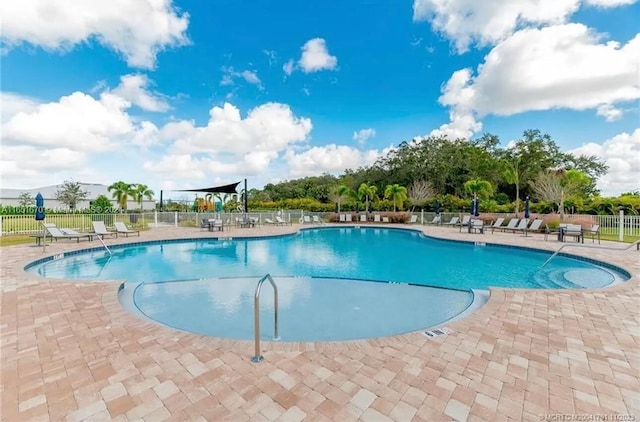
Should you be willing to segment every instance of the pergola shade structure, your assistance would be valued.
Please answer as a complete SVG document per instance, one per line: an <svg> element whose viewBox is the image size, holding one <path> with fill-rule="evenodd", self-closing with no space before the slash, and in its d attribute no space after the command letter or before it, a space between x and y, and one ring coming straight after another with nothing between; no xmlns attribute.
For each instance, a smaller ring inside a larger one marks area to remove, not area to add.
<svg viewBox="0 0 640 422"><path fill-rule="evenodd" d="M197 192L216 193L220 193L235 194L237 193L236 189L240 182L214 187L201 188L197 189L192 189L176 190L174 191L187 192Z"/></svg>

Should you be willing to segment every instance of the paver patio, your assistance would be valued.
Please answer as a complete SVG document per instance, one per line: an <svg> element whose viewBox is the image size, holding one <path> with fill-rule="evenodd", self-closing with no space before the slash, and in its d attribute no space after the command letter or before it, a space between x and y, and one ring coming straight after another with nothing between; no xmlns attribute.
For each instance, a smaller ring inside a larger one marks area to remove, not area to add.
<svg viewBox="0 0 640 422"><path fill-rule="evenodd" d="M46 279L23 272L24 264L41 257L98 244L58 241L44 248L27 245L0 248L1 272L1 416L3 421L198 420L221 421L440 421L562 420L545 415L607 415L607 420L640 420L640 252L569 248L567 252L617 264L633 274L631 281L605 289L577 290L528 290L492 289L488 304L467 318L446 324L453 332L431 339L420 333L354 342L318 343L262 343L265 361L252 365L253 342L212 338L173 330L144 321L122 309L116 294L121 281L95 283ZM555 241L544 241L541 235L525 237L509 234L472 235L445 228L425 227L420 229L431 236L523 245L554 250L560 245ZM156 228L132 238L107 240L108 244L181 237L217 237L220 233L201 232L192 228ZM254 229L232 229L221 236L262 235L295 231L300 227L261 227ZM603 241L603 247L623 246ZM614 413L628 418L612 419Z"/></svg>

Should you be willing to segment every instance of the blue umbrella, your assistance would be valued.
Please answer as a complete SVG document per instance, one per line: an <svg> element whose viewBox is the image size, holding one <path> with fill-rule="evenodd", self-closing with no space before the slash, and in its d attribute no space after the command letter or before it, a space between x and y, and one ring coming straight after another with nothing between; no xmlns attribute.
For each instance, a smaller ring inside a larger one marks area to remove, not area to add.
<svg viewBox="0 0 640 422"><path fill-rule="evenodd" d="M437 200L434 207L435 214L438 215L440 214L440 204Z"/></svg>
<svg viewBox="0 0 640 422"><path fill-rule="evenodd" d="M335 213L338 213L339 211L338 203L336 201L335 206Z"/></svg>
<svg viewBox="0 0 640 422"><path fill-rule="evenodd" d="M35 198L36 202L36 206L35 219L37 221L41 221L45 220L44 198L43 197L39 192Z"/></svg>
<svg viewBox="0 0 640 422"><path fill-rule="evenodd" d="M473 208L474 212L473 215L477 217L480 215L479 206L479 198L475 198L477 199L474 199L474 204Z"/></svg>
<svg viewBox="0 0 640 422"><path fill-rule="evenodd" d="M528 196L527 196L525 200L525 207L524 214L524 218L530 218L530 200Z"/></svg>

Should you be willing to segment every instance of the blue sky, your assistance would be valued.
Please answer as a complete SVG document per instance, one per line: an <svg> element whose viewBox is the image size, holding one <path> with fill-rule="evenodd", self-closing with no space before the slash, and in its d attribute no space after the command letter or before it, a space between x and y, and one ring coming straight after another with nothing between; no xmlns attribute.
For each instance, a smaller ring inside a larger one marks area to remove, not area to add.
<svg viewBox="0 0 640 422"><path fill-rule="evenodd" d="M599 185L605 195L640 189L640 35L634 17L640 16L640 4L634 0L496 0L490 3L447 0L320 2L273 2L117 0L100 4L75 0L31 0L3 2L2 6L2 187L31 188L69 180L109 184L117 180L148 184L153 190L189 188L236 181L247 177L251 186L260 187L266 183L368 165L399 142L422 136L476 137L488 132L498 135L505 145L533 127L549 133L564 151L600 156L612 169Z"/></svg>

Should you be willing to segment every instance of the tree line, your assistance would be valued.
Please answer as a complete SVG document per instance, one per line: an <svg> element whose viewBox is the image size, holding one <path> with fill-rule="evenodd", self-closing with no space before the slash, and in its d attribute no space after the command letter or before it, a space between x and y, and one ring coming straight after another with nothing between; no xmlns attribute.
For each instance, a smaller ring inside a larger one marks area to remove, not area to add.
<svg viewBox="0 0 640 422"><path fill-rule="evenodd" d="M570 210L595 214L616 212L620 205L632 214L640 211L640 192L630 192L615 200L601 197L596 185L599 177L607 173L608 167L595 156L576 155L562 152L551 136L536 129L524 131L523 137L502 148L498 136L487 134L472 140L431 137L403 142L372 165L345 171L342 175L334 176L327 174L266 185L262 190L254 189L249 192L250 208L261 208L298 203L325 210L344 205L352 209L358 205L373 202L378 209L409 207L432 210L436 202L446 210L457 211L468 207L473 197L480 197L482 212L521 212L524 199L529 197L535 210L541 212ZM391 185L397 193L399 187L404 189L404 198L387 192Z"/></svg>

